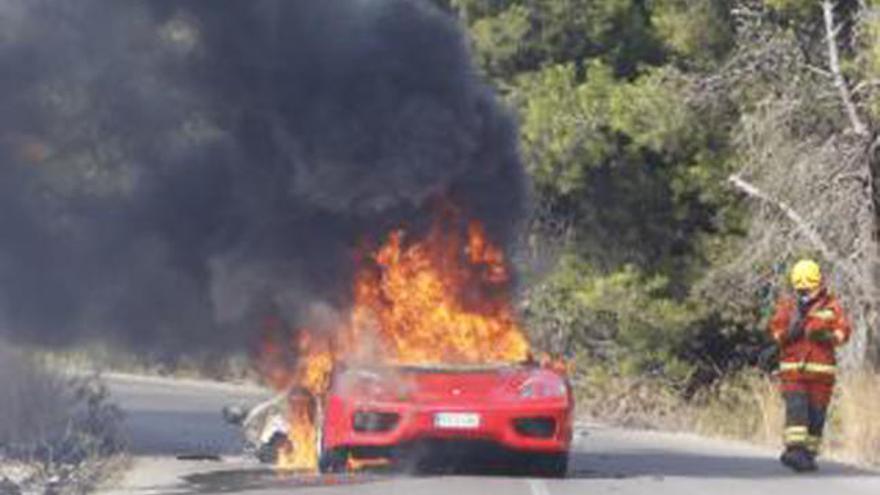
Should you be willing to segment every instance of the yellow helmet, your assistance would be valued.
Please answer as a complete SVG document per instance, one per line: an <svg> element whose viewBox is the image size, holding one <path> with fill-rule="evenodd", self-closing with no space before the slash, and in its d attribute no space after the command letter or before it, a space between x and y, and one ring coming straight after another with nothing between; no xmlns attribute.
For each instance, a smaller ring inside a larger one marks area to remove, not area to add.
<svg viewBox="0 0 880 495"><path fill-rule="evenodd" d="M822 276L819 264L812 260L808 259L802 259L795 264L791 271L791 284L795 290L807 290L812 291L818 289L822 283Z"/></svg>

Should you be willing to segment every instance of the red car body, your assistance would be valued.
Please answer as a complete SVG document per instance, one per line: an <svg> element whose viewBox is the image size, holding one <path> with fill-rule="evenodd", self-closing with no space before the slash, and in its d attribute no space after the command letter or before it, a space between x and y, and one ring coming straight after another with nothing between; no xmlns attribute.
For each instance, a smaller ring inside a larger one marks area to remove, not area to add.
<svg viewBox="0 0 880 495"><path fill-rule="evenodd" d="M353 368L337 374L325 400L321 447L322 452L321 467L324 472L343 470L349 459L412 457L413 452L454 452L451 457L471 463L475 460L487 465L527 466L547 475L564 475L572 436L573 401L570 387L566 378L553 370L530 364L476 367L433 367Z"/></svg>

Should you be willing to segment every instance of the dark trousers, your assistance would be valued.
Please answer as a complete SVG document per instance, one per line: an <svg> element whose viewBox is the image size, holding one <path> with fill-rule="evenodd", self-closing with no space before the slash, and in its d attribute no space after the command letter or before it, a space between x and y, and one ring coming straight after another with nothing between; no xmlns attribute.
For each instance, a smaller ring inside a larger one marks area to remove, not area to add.
<svg viewBox="0 0 880 495"><path fill-rule="evenodd" d="M818 454L826 421L828 407L833 391L833 383L820 381L794 380L784 380L781 385L786 411L786 421L784 435L784 443L787 448L802 447L814 454Z"/></svg>

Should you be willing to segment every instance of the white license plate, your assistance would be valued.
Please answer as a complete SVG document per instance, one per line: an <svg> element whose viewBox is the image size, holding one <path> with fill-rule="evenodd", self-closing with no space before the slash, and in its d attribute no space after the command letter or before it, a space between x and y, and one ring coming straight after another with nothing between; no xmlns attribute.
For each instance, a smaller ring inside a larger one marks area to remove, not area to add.
<svg viewBox="0 0 880 495"><path fill-rule="evenodd" d="M479 428L481 419L479 414L473 413L438 413L434 415L434 425L436 428L447 429L474 429Z"/></svg>

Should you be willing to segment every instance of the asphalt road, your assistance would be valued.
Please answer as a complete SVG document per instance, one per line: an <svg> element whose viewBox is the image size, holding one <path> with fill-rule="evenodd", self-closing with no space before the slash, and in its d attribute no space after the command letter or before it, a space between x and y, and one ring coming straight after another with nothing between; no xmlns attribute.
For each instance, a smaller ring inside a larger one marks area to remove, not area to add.
<svg viewBox="0 0 880 495"><path fill-rule="evenodd" d="M378 473L331 477L278 475L241 455L242 442L237 430L224 424L219 413L223 405L233 402L249 403L267 395L257 389L191 381L113 376L108 378L112 393L127 412L126 428L134 458L133 467L115 487L106 489L104 494L213 493L356 495L427 495L431 494L488 495L648 494L653 495L692 494L735 495L770 493L778 495L880 494L880 473L829 462L822 463L820 473L796 476L778 464L776 452L742 444L718 441L687 435L625 430L591 425L579 426L568 478L560 480L471 476L412 476Z"/></svg>

